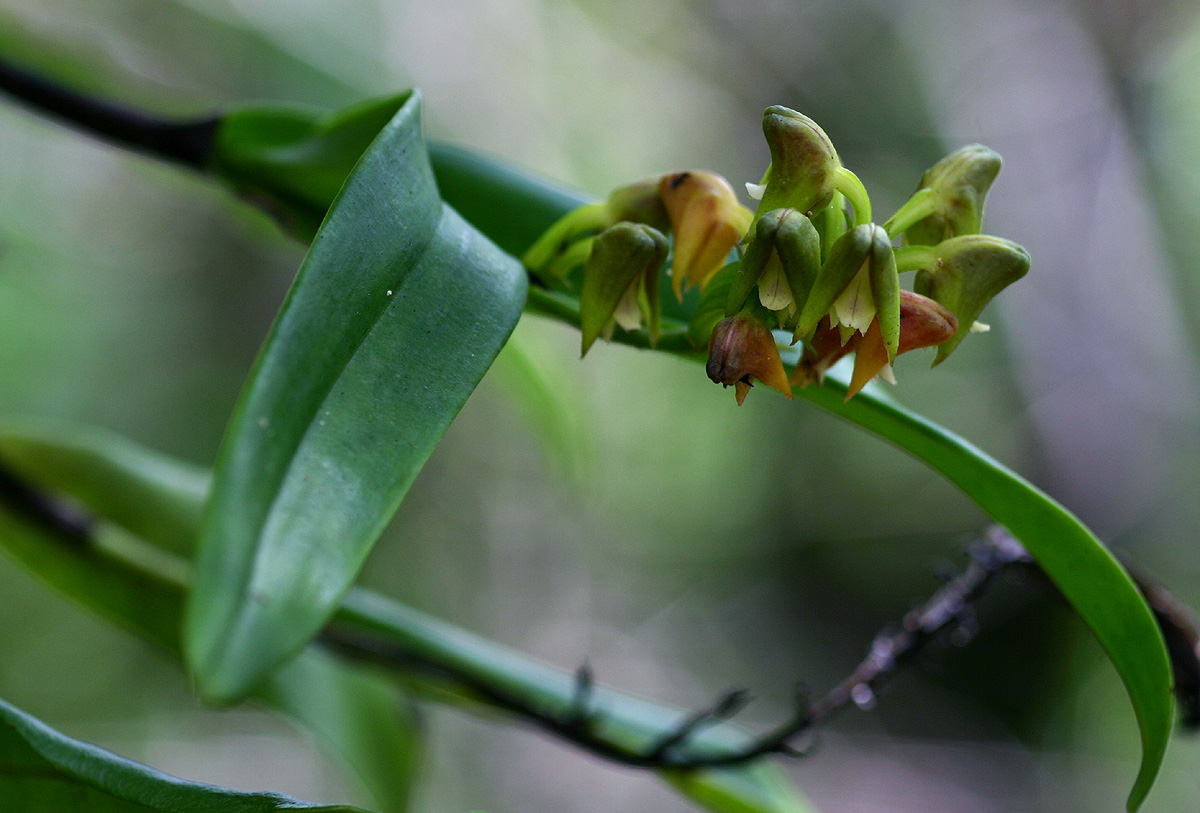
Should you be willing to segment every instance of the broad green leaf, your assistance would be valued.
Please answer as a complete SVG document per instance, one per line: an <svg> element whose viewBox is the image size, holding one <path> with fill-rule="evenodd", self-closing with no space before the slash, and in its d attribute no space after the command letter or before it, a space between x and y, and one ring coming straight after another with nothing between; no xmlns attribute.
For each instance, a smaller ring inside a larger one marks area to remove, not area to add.
<svg viewBox="0 0 1200 813"><path fill-rule="evenodd" d="M15 514L0 502L0 545L49 583L118 624L179 655L178 624L185 593L185 562L167 550L173 540L156 549L101 522L92 545L62 538ZM370 592L352 588L332 621L343 628L377 633L428 665L447 667L480 683L509 691L548 708L567 711L576 690L572 676ZM361 675L341 666L342 678L330 683L337 662L310 649L272 675L257 694L303 722L356 769L382 805L389 796L363 771L363 765L408 767L413 751L393 748L380 756L381 743L406 736L386 733L393 724L382 703L364 704L381 693L376 689L361 691ZM94 510L113 501L92 499L94 484L110 478L156 469L164 472L162 496L147 500L146 516L159 506L171 513L179 478L164 457L106 432L72 431L60 449L43 428L35 436L45 454L27 453L16 470L41 486L64 492ZM776 764L760 761L743 767L691 772L664 772L664 779L714 813L804 813L811 810ZM605 731L631 748L656 740L675 730L685 712L599 687L595 699L609 721ZM487 701L450 678L435 678L436 668L406 674L410 687L435 700L460 704L467 710L488 709ZM711 748L729 748L745 742L750 736L737 726L725 722L702 732L699 742ZM30 448L12 439L21 433L10 427L0 435L0 462L7 447ZM113 516L144 516L118 507ZM72 473L59 487L54 478L62 471ZM60 465L63 458L74 461L70 468Z"/></svg>
<svg viewBox="0 0 1200 813"><path fill-rule="evenodd" d="M62 811L82 811L88 813L260 813L301 810L330 813L354 813L355 807L310 805L280 794L243 792L182 780L64 735L0 699L0 804L7 810L20 810L26 813L58 813Z"/></svg>
<svg viewBox="0 0 1200 813"><path fill-rule="evenodd" d="M1135 810L1145 798L1161 765L1173 721L1170 668L1164 644L1147 605L1117 561L1082 523L1047 495L967 441L884 398L862 392L844 404L845 384L831 379L823 386L796 390L796 394L892 442L940 472L998 522L1006 526L1024 544L1096 636L1125 684L1140 728L1143 752L1141 767L1127 803ZM478 174L478 188L500 205L508 189L519 189L512 200L524 201L536 196L532 180L524 185L491 168ZM578 326L578 303L569 296L530 289L530 302L541 312ZM541 228L547 228L573 206L557 188L549 188L543 201L547 208L559 207L547 213ZM664 335L658 347L700 361L698 353Z"/></svg>
<svg viewBox="0 0 1200 813"><path fill-rule="evenodd" d="M525 271L440 202L420 133L419 98L413 94L362 157L329 211L254 368L225 437L214 474L214 488L201 536L186 625L185 648L200 691L210 699L228 702L243 696L273 668L304 645L327 619L429 454L501 348L520 315L526 292Z"/></svg>
<svg viewBox="0 0 1200 813"><path fill-rule="evenodd" d="M96 524L93 545L64 539L0 508L0 546L56 588L129 631L180 658L185 561L169 554L188 555L193 549L209 473L131 443L110 432L77 426L4 422L0 427L0 460L29 481L55 492L64 493L108 521ZM339 759L355 775L383 813L405 812L418 767L419 737L410 706L394 686L342 664L312 646L274 672L259 689L256 696L308 729L325 752ZM158 550L129 535L141 531Z"/></svg>

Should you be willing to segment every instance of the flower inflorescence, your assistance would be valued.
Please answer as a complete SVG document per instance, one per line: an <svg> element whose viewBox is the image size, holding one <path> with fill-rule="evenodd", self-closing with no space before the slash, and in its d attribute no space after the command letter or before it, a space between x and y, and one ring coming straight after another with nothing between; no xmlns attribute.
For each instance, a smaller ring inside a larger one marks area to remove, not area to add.
<svg viewBox="0 0 1200 813"><path fill-rule="evenodd" d="M579 307L584 355L599 336L610 338L618 326L625 331L646 330L651 347L657 342L661 323L660 278L665 266L678 301L691 286L701 288L700 300L690 312L689 334L699 350L707 342L709 378L726 386L734 385L739 405L756 380L791 397L793 387L822 381L828 367L853 351L855 362L847 399L878 375L892 382L895 357L912 349L937 346L935 365L945 360L967 333L987 329L975 321L988 301L1029 270L1029 256L1017 243L981 233L984 199L1001 166L997 153L976 144L949 154L926 172L912 197L882 225L873 223L869 196L860 180L842 164L827 134L810 118L778 105L765 111L762 125L772 159L761 184L745 184L758 206L754 213L740 204L731 185L715 173L696 171L669 174L619 188L604 202L581 207L553 225L523 257L527 268L547 285L568 285L568 276L581 267ZM782 363L776 336L790 344L803 341L803 352L790 377ZM915 272L911 291L901 288L901 275Z"/></svg>

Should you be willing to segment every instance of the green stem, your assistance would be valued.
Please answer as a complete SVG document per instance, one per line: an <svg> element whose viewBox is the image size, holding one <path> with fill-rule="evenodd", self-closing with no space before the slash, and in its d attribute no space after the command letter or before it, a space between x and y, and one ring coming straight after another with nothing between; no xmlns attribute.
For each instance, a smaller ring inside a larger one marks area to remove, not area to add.
<svg viewBox="0 0 1200 813"><path fill-rule="evenodd" d="M546 277L556 278L561 276L574 265L581 263L590 251L590 243L578 261L563 267L563 257L573 251L578 256L579 237L584 234L601 229L610 224L605 205L601 203L592 203L581 207L565 215L544 232L522 257L522 261L527 268L535 273L545 272Z"/></svg>
<svg viewBox="0 0 1200 813"><path fill-rule="evenodd" d="M937 258L937 251L935 246L905 246L894 250L894 254L898 273L903 273L908 271L931 270L936 266Z"/></svg>
<svg viewBox="0 0 1200 813"><path fill-rule="evenodd" d="M918 222L935 213L936 209L936 197L932 189L926 188L918 191L890 217L884 225L889 237L893 239L902 234Z"/></svg>
<svg viewBox="0 0 1200 813"><path fill-rule="evenodd" d="M854 211L854 225L856 226L872 222L872 209L868 194L860 179L851 171L844 167L839 167L836 173L835 182L835 188L843 194L850 203Z"/></svg>

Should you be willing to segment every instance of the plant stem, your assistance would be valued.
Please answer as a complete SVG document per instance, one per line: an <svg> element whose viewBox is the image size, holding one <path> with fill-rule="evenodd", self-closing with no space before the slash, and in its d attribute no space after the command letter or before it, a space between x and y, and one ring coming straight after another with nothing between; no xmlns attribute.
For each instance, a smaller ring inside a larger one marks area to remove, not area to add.
<svg viewBox="0 0 1200 813"><path fill-rule="evenodd" d="M93 98L60 86L0 59L0 89L34 109L100 138L198 170L205 170L219 120L216 116L187 121L181 121L159 117L112 102Z"/></svg>

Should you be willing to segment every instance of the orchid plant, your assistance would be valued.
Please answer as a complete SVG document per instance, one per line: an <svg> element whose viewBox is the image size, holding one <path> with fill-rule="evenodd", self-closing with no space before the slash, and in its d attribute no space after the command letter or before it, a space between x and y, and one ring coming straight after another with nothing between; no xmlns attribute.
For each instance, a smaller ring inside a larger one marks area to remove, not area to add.
<svg viewBox="0 0 1200 813"><path fill-rule="evenodd" d="M415 728L396 711L397 696L515 715L606 759L652 771L707 810L794 813L811 808L772 757L795 752L790 740L867 691L921 639L946 626L986 575L1005 563L1035 561L1097 637L1124 683L1140 726L1144 758L1127 805L1138 808L1158 772L1172 724L1171 667L1155 613L1127 571L1072 514L986 453L867 385L877 377L891 381L897 356L931 346L939 365L973 332L987 303L1030 270L1030 257L1019 245L982 232L985 197L1000 168L1000 156L983 146L964 146L928 169L911 198L882 224L875 223L869 194L816 122L786 107L768 107L761 122L771 160L761 182L745 184L755 210L743 206L730 182L709 171L673 172L622 187L596 203L459 148L425 143L418 93L409 91L327 114L283 106L246 106L197 120L169 120L95 99L13 65L0 65L0 88L36 112L211 180L275 214L284 230L310 247L243 388L212 470L198 470L104 431L6 419L0 426L0 546L60 590L172 655L187 671L199 696L221 706L255 696L302 722L358 772L381 811L407 810L413 772L407 749ZM578 326L584 355L601 338L693 360L742 403L755 382L835 414L903 449L938 471L1003 527L988 556L895 636L879 638L865 666L821 702L802 702L781 729L758 737L729 721L745 699L736 692L691 715L598 685L589 668L557 670L354 584L364 560L447 427L493 362L523 313ZM0 808L114 811L293 810L306 805L277 795L240 793L173 778L68 738L0 700ZM834 367L853 353L849 376Z"/></svg>

